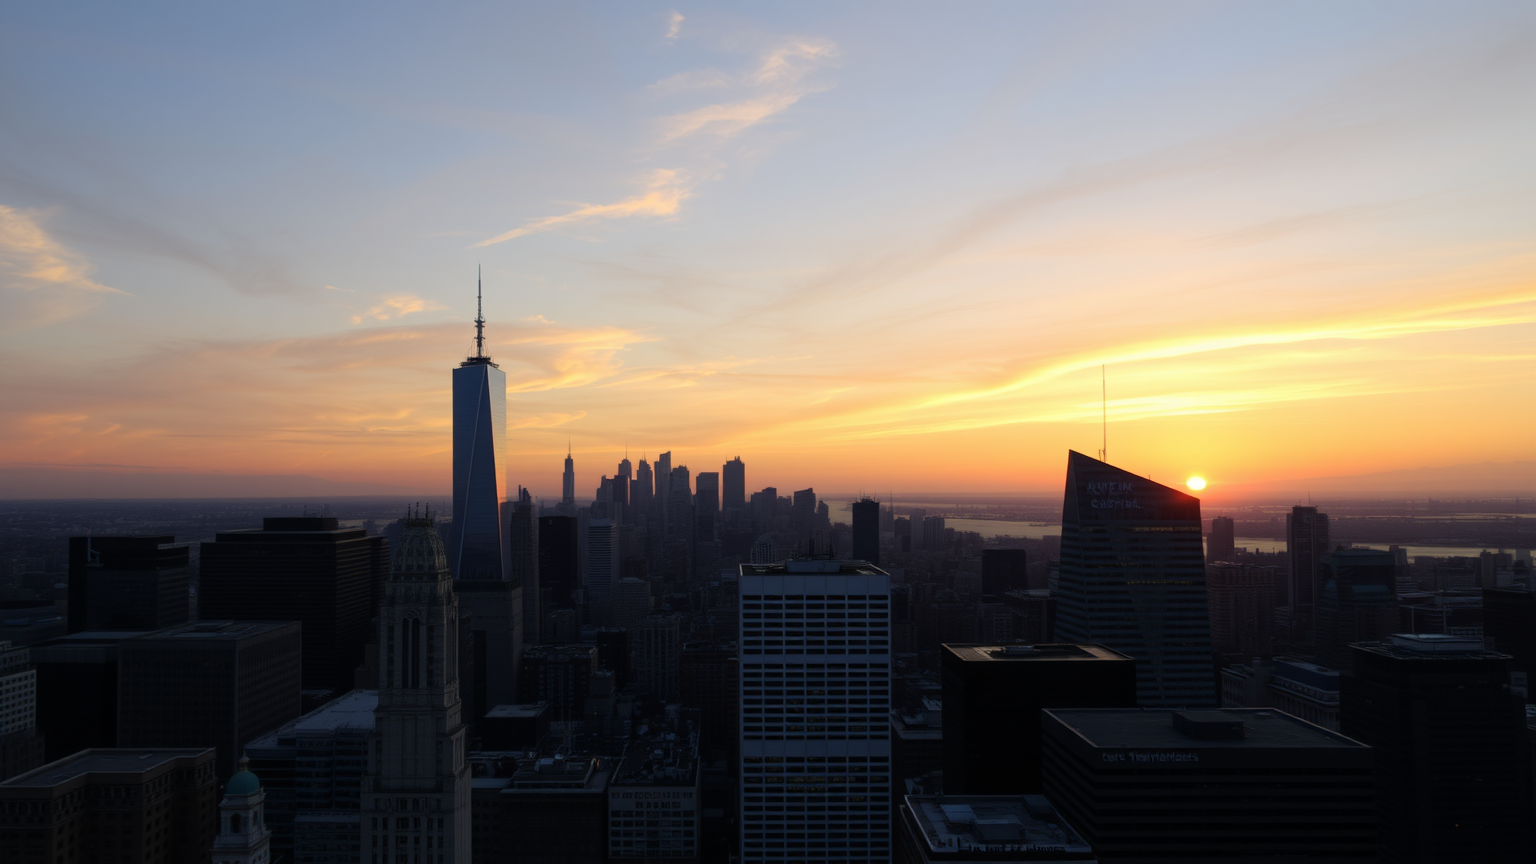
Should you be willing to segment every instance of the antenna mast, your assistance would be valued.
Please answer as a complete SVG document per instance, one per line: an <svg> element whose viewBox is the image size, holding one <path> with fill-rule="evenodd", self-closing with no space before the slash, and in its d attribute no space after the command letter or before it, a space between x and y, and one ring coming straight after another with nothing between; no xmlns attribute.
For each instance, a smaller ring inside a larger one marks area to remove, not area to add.
<svg viewBox="0 0 1536 864"><path fill-rule="evenodd" d="M476 326L476 358L481 358L485 356L483 349L484 338L483 333L484 321L482 307L482 280L479 266L477 264L477 316L474 322Z"/></svg>
<svg viewBox="0 0 1536 864"><path fill-rule="evenodd" d="M1100 462L1107 462L1107 387L1105 365L1101 364L1101 439Z"/></svg>

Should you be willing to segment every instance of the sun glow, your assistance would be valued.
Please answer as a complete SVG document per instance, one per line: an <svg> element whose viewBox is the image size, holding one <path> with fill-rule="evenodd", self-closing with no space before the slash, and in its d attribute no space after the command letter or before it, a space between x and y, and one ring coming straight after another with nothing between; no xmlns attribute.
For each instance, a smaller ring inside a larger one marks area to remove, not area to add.
<svg viewBox="0 0 1536 864"><path fill-rule="evenodd" d="M1202 491L1206 486L1206 482L1204 478L1198 476L1194 476L1189 478L1186 482L1187 487L1194 491Z"/></svg>

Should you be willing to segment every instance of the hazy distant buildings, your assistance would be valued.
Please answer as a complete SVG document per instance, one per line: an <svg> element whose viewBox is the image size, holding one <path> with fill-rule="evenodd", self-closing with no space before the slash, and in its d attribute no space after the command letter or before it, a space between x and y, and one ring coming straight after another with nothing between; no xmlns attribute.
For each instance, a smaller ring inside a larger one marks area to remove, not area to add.
<svg viewBox="0 0 1536 864"><path fill-rule="evenodd" d="M695 503L700 515L718 513L720 509L720 476L718 472L700 472L695 479Z"/></svg>
<svg viewBox="0 0 1536 864"><path fill-rule="evenodd" d="M1235 554L1235 528L1234 521L1228 517L1215 517L1212 521L1210 533L1206 541L1206 550L1207 562L1212 563L1233 561Z"/></svg>
<svg viewBox="0 0 1536 864"><path fill-rule="evenodd" d="M573 458L569 451L565 458L562 476L562 494L560 507L564 515L574 515L575 509L575 479Z"/></svg>
<svg viewBox="0 0 1536 864"><path fill-rule="evenodd" d="M214 750L206 748L92 749L81 751L0 784L0 849L7 864L57 864L61 862L129 862L133 864L182 864L207 860L218 824Z"/></svg>
<svg viewBox="0 0 1536 864"><path fill-rule="evenodd" d="M1452 861L1527 862L1533 859L1531 776L1524 698L1510 689L1510 657L1483 649L1482 640L1430 635L1394 635L1383 641L1353 645L1353 670L1341 676L1340 731L1375 749L1382 860L1406 864Z"/></svg>
<svg viewBox="0 0 1536 864"><path fill-rule="evenodd" d="M1034 645L945 645L941 646L944 723L943 748L944 789L946 794L993 795L1041 792L1040 719L1044 708L1128 708L1136 706L1137 680L1135 659L1097 645L1052 644Z"/></svg>
<svg viewBox="0 0 1536 864"><path fill-rule="evenodd" d="M1056 636L1065 642L1101 644L1136 659L1139 704L1148 707L1208 706L1216 703L1198 499L1073 451L1069 455L1063 518Z"/></svg>
<svg viewBox="0 0 1536 864"><path fill-rule="evenodd" d="M264 519L262 529L219 532L214 541L201 543L199 617L208 620L296 620L302 622L304 689L343 692L351 689L355 671L362 663L369 629L388 566L388 541L382 536L369 536L363 528L341 528L337 519L329 517L284 517Z"/></svg>
<svg viewBox="0 0 1536 864"><path fill-rule="evenodd" d="M868 563L827 560L792 560L774 565L742 565L740 575L741 747L740 751L741 855L744 862L887 862L891 859L890 622L890 577Z"/></svg>
<svg viewBox="0 0 1536 864"><path fill-rule="evenodd" d="M880 506L878 501L866 497L852 503L852 559L866 561L876 566L880 565L880 533L879 526Z"/></svg>
<svg viewBox="0 0 1536 864"><path fill-rule="evenodd" d="M155 630L189 621L189 549L184 545L175 545L174 535L155 536L86 536L69 538L68 633L90 629Z"/></svg>
<svg viewBox="0 0 1536 864"><path fill-rule="evenodd" d="M217 747L217 772L221 778L233 775L245 744L300 715L301 626L295 621L202 621L122 640L119 644L118 744L122 747Z"/></svg>
<svg viewBox="0 0 1536 864"><path fill-rule="evenodd" d="M1376 863L1376 811L1372 750L1358 742L1273 710L1239 710L1053 709L1043 712L1045 794L1094 849L1101 863L1273 860ZM1485 860L1452 857L1439 860Z"/></svg>
<svg viewBox="0 0 1536 864"><path fill-rule="evenodd" d="M982 576L981 593L985 596L999 596L1011 591L1029 589L1027 570L1027 550L1011 548L991 548L982 550Z"/></svg>
<svg viewBox="0 0 1536 864"><path fill-rule="evenodd" d="M1212 649L1217 655L1234 655L1244 660L1273 657L1276 567L1231 563L1227 557L1207 567L1206 576L1208 596Z"/></svg>
<svg viewBox="0 0 1536 864"><path fill-rule="evenodd" d="M1299 637L1314 630L1316 626L1317 601L1323 586L1322 560L1331 550L1329 535L1329 521L1326 513L1320 513L1316 507L1298 505L1287 515L1286 528L1290 570L1286 603L1290 610L1293 635Z"/></svg>
<svg viewBox="0 0 1536 864"><path fill-rule="evenodd" d="M722 508L727 511L740 511L746 509L745 465L739 456L724 464L722 471Z"/></svg>
<svg viewBox="0 0 1536 864"><path fill-rule="evenodd" d="M486 581L508 579L509 572L504 555L501 511L507 466L506 445L506 377L484 350L483 319L477 307L475 353L453 370L453 481L452 542L448 556L454 578Z"/></svg>
<svg viewBox="0 0 1536 864"><path fill-rule="evenodd" d="M380 614L381 677L373 738L361 791L362 861L396 860L402 849L429 851L441 864L465 864L471 860L470 775L459 694L458 667L458 607L446 553L430 519L411 518L394 556Z"/></svg>
<svg viewBox="0 0 1536 864"><path fill-rule="evenodd" d="M615 582L620 578L621 556L620 537L617 525L611 519L592 519L587 528L586 545L587 549L585 574L583 584L586 603L595 620L605 621L610 593Z"/></svg>

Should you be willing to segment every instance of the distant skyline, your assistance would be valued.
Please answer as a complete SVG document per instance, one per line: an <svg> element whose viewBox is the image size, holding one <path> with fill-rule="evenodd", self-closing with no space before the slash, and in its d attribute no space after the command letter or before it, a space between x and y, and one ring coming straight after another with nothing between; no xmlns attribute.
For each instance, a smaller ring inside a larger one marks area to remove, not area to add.
<svg viewBox="0 0 1536 864"><path fill-rule="evenodd" d="M669 450L696 475L741 454L749 487L1060 494L1067 450L1098 451L1101 365L1108 371L1109 462L1173 485L1200 474L1206 500L1326 478L1496 463L1487 480L1514 495L1536 464L1536 161L1536 7L1527 2L1321 4L982 4L957 8L878 5L530 7L280 6L182 9L153 16L121 6L0 8L0 496L97 471L161 478L158 485L232 496L243 483L299 496L309 484L446 493L451 481L451 369L470 352L476 267L484 266L487 350L507 373L508 483L554 501L569 439L583 499L619 461Z"/></svg>

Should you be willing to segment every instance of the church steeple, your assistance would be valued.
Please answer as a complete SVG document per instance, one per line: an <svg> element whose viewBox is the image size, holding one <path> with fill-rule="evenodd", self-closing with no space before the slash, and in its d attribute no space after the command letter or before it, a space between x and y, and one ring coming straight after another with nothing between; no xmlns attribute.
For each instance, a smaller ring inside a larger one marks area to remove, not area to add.
<svg viewBox="0 0 1536 864"><path fill-rule="evenodd" d="M220 832L214 843L211 855L212 864L267 864L270 860L270 844L271 832L264 820L264 804L265 794L256 775L249 770L249 758L241 758L239 772L232 776L225 788L224 797L220 804Z"/></svg>

